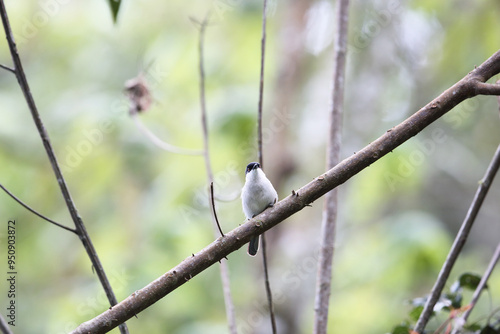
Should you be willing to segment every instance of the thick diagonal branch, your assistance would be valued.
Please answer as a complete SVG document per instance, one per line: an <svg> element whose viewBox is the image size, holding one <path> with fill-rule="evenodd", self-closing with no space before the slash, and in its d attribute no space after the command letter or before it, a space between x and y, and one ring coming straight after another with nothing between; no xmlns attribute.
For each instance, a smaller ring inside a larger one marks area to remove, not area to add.
<svg viewBox="0 0 500 334"><path fill-rule="evenodd" d="M178 265L142 289L135 292L120 303L105 311L93 319L82 324L72 332L73 334L100 333L105 333L153 304L188 281L195 276L220 260L249 242L252 237L268 230L304 208L336 187L340 185L414 136L461 102L478 94L476 89L477 83L484 82L500 72L500 50L454 85L400 124L389 130L380 137L358 152L347 158L325 173L321 175L261 214L216 240L198 253L188 257ZM496 90L500 96L500 85L491 85Z"/></svg>

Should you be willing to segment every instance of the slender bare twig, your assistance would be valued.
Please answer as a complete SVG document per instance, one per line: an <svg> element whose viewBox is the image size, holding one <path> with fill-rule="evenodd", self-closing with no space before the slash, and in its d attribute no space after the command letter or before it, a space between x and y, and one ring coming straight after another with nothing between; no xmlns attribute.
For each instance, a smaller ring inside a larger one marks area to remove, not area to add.
<svg viewBox="0 0 500 334"><path fill-rule="evenodd" d="M484 177L480 183L470 207L445 261L443 265L429 297L419 318L415 327L416 333L422 333L432 313L434 307L439 298L451 271L466 241L474 222L486 196L497 171L500 166L500 145L499 145L489 166Z"/></svg>
<svg viewBox="0 0 500 334"><path fill-rule="evenodd" d="M497 246L488 266L479 283L475 290L471 300L470 307L466 310L462 316L462 323L465 324L470 314L474 308L483 290L486 286L488 280L500 257L500 242ZM451 333L456 334L460 333L458 328Z"/></svg>
<svg viewBox="0 0 500 334"><path fill-rule="evenodd" d="M265 61L266 34L267 12L267 0L263 0L262 28L261 45L261 51L259 85L258 115L258 133L257 137L258 151L258 159L261 166L263 166L263 159L262 136L262 120L263 98Z"/></svg>
<svg viewBox="0 0 500 334"><path fill-rule="evenodd" d="M137 112L133 112L135 113L130 113L131 118L133 119L134 123L139 130L155 145L161 149L172 153L184 155L189 155L196 156L203 155L203 150L186 149L175 146L168 143L164 141L159 138L146 127L141 121Z"/></svg>
<svg viewBox="0 0 500 334"><path fill-rule="evenodd" d="M71 333L76 334L86 334L90 332L94 334L104 333L108 331L147 308L223 258L247 244L256 233L261 234L279 224L292 215L300 211L336 187L342 184L420 132L448 112L454 107L467 99L477 95L475 87L478 82L485 82L500 72L500 49L482 64L470 72L463 78L404 121L391 129L362 149L344 160L331 169L316 178L259 215L249 220L240 226L225 234L225 238L219 238L193 256L189 257L142 289L135 292L117 305L79 326ZM500 96L500 86L497 92Z"/></svg>
<svg viewBox="0 0 500 334"><path fill-rule="evenodd" d="M268 306L270 314L272 333L277 333L277 329L274 311L274 306L272 292L270 284L268 268L267 255L267 245L265 235L265 233L262 233L261 238L262 249L263 267L264 271L265 283L266 293L268 301Z"/></svg>
<svg viewBox="0 0 500 334"><path fill-rule="evenodd" d="M211 186L209 193L209 207L212 206L214 210L210 210L213 224L214 226L214 234L217 239L217 227L223 238L225 237L220 226L216 215L213 192L213 174L210 160L209 141L205 95L205 82L204 59L204 38L207 25L209 21L210 13L208 13L202 23L199 23L199 43L198 47L199 57L199 80L200 96L201 118L204 148L203 153L207 175L208 182ZM231 334L236 334L237 330L235 310L230 288L230 284L229 271L227 261L220 261L220 272L223 290L224 299L229 330ZM191 21L198 22L193 20Z"/></svg>
<svg viewBox="0 0 500 334"><path fill-rule="evenodd" d="M432 333L434 334L438 334L442 332L450 323L453 320L451 319L453 318L449 317Z"/></svg>
<svg viewBox="0 0 500 334"><path fill-rule="evenodd" d="M78 235L96 271L100 281L104 289L111 306L115 305L117 301L111 286L82 220L73 201L59 166L47 132L41 118L32 95L30 89L17 49L14 37L10 25L4 2L4 0L0 0L0 14L9 48L13 62L18 83L22 91L38 131L62 193L69 211L74 223ZM119 325L122 334L129 333L125 323Z"/></svg>
<svg viewBox="0 0 500 334"><path fill-rule="evenodd" d="M41 218L57 226L66 230L74 233L77 234L76 230L69 227L63 225L41 214L23 202L17 197L8 190L1 184L0 183L0 188L5 192L13 199L26 209Z"/></svg>
<svg viewBox="0 0 500 334"><path fill-rule="evenodd" d="M478 285L473 295L471 300L470 307L462 316L463 323L465 324L470 314L476 305L482 291L486 286L486 284L491 274L499 259L500 255L500 243L499 243L491 259L489 264ZM452 334L458 334L459 328L455 328ZM499 109L500 111L500 96L497 97ZM496 80L496 85L500 84L500 80ZM498 148L497 151L498 154Z"/></svg>
<svg viewBox="0 0 500 334"><path fill-rule="evenodd" d="M10 329L7 322L6 321L0 313L0 330L2 334L13 334L13 333Z"/></svg>
<svg viewBox="0 0 500 334"><path fill-rule="evenodd" d="M498 95L498 90L500 87L500 80L494 84L490 84L481 82L477 83L476 92L479 95Z"/></svg>
<svg viewBox="0 0 500 334"><path fill-rule="evenodd" d="M213 211L213 215L218 229L222 237L224 237L224 234L222 230L219 222L218 219L215 206L214 192L213 181L210 184L210 190L211 206Z"/></svg>
<svg viewBox="0 0 500 334"><path fill-rule="evenodd" d="M10 72L14 74L16 74L16 73L15 69L5 65L1 64L0 63L0 68L1 68Z"/></svg>
<svg viewBox="0 0 500 334"><path fill-rule="evenodd" d="M258 151L258 159L262 169L264 168L262 140L262 124L263 102L264 77L265 69L265 57L266 35L267 11L267 0L263 0L262 25L261 48L261 55L259 83L258 117L258 122L257 127L258 133L257 137ZM277 334L277 329L274 311L273 301L268 269L267 254L267 249L264 233L261 237L262 241L262 255L264 271L264 278L266 294L269 308L271 325L273 334Z"/></svg>
<svg viewBox="0 0 500 334"><path fill-rule="evenodd" d="M338 206L338 192L336 188L325 196L321 233L321 242L316 283L315 308L314 307L315 315L313 333L326 334L328 327L328 321L330 294L331 290L332 270ZM329 140L327 148L327 170L333 168L340 160L340 155L342 128L342 120L344 96L345 68L347 48L348 18L349 0L339 0L336 2L337 24L335 42L332 99L330 117L330 131Z"/></svg>

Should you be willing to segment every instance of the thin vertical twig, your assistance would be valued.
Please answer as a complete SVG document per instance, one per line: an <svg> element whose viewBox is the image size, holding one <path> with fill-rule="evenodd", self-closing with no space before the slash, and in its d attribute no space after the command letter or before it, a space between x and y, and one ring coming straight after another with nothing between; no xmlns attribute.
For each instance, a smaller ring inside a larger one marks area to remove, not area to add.
<svg viewBox="0 0 500 334"><path fill-rule="evenodd" d="M264 76L265 70L265 57L266 35L267 9L267 0L263 0L262 25L261 48L260 74L259 89L258 112L257 126L258 130L257 140L258 148L258 159L262 169L264 168L263 157L262 123L263 105ZM262 255L264 271L265 285L271 324L273 334L277 334L277 329L274 311L272 292L269 276L267 258L267 250L265 238L265 233L261 233L262 249Z"/></svg>
<svg viewBox="0 0 500 334"><path fill-rule="evenodd" d="M272 329L272 333L277 333L277 328L274 311L274 306L272 292L270 284L268 269L267 254L267 247L266 240L264 232L261 236L262 251L263 265L265 279L265 283L266 293L268 301L268 306L270 314L271 325Z"/></svg>
<svg viewBox="0 0 500 334"><path fill-rule="evenodd" d="M113 306L117 304L117 300L94 247L73 201L59 166L47 132L41 118L32 95L22 64L8 18L7 12L5 7L4 0L0 0L0 14L13 62L15 74L38 131L45 149L66 204L76 228L77 233L89 257L101 283L104 289L110 305ZM119 325L121 334L128 333L127 325L124 323Z"/></svg>
<svg viewBox="0 0 500 334"><path fill-rule="evenodd" d="M199 73L200 81L199 85L200 95L201 119L204 145L203 153L207 174L208 183L211 187L208 193L209 206L214 208L210 211L214 227L214 234L217 238L217 227L222 236L224 236L216 215L214 202L213 183L213 174L210 160L209 141L205 95L205 82L204 59L204 38L206 29L210 15L208 13L202 23L199 23L199 43L198 47L199 57ZM231 294L229 272L227 261L220 261L220 272L227 318L229 330L231 334L237 334L237 329L235 311L234 305Z"/></svg>
<svg viewBox="0 0 500 334"><path fill-rule="evenodd" d="M499 145L487 170L483 179L481 180L473 200L465 218L451 248L449 253L443 265L436 281L432 289L431 293L417 322L415 328L415 332L422 334L432 314L433 309L440 296L451 271L467 239L474 222L486 196L493 180L500 166L500 145Z"/></svg>
<svg viewBox="0 0 500 334"><path fill-rule="evenodd" d="M333 83L330 118L330 129L329 140L327 148L327 170L333 168L340 160L341 135L344 94L345 70L347 47L348 19L349 0L338 0L336 4L337 22L337 33L335 41L333 79ZM338 209L337 189L334 189L325 196L325 200L322 223L320 252L316 285L315 306L315 316L313 329L313 333L319 333L323 334L327 333L329 308L329 302L331 290L332 270L337 215Z"/></svg>
<svg viewBox="0 0 500 334"><path fill-rule="evenodd" d="M265 60L266 32L267 12L267 0L263 0L262 28L261 45L260 75L259 76L260 79L259 84L258 114L257 127L258 132L257 136L258 152L258 159L262 169L263 167L263 159L262 136L262 121L263 99L264 80Z"/></svg>

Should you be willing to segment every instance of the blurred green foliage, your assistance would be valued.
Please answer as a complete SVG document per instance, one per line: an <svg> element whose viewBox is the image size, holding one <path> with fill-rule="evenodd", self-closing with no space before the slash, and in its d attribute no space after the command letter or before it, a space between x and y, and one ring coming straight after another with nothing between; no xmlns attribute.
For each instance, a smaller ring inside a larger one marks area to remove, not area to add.
<svg viewBox="0 0 500 334"><path fill-rule="evenodd" d="M259 4L222 0L208 1L123 2L115 25L105 1L7 1L6 6L31 88L72 194L119 301L138 290L214 240L206 196L206 173L202 158L170 154L155 147L134 127L123 90L125 81L144 71L154 99L153 107L140 118L157 136L174 145L195 149L202 148L198 77L197 30L188 17L202 19L210 9L213 23L207 31L205 57L211 156L217 193L226 197L242 188L244 165L256 159L255 143L260 51L261 16ZM429 292L486 167L500 139L498 109L495 98L479 97L464 103L416 137L342 186L330 313L331 333L385 333L406 318L413 308L405 302ZM437 96L497 50L500 8L496 2L372 1L351 2L350 28L342 156L349 156ZM282 182L278 190L281 199L323 171L332 65L332 29L333 4L323 1L298 2L272 0L270 6L265 93L265 124L287 125L271 130L264 148L268 174L273 176L286 152L296 167ZM15 333L65 333L109 307L78 237L34 217L4 194L0 192L0 220L17 220L18 290L18 322ZM65 225L73 226L44 151L14 76L3 69L0 73L0 182L33 208ZM312 329L315 277L322 204L320 200L270 232L271 283L275 291L278 326L282 333L307 333ZM227 329L218 267L214 266L128 322L131 333L225 333ZM228 256L232 291L241 333L270 333L260 258L249 258L243 249ZM495 182L448 285L465 272L482 273L499 238L500 190ZM216 203L223 230L232 230L244 220L239 201ZM494 271L490 281L491 302L483 297L472 315L472 320L489 314L499 303L500 275ZM0 40L0 63L9 65L10 57L5 39ZM0 281L0 305L4 310L5 280ZM447 317L435 317L428 327L437 328ZM5 246L6 227L0 230L0 248ZM289 34L298 25L301 34Z"/></svg>

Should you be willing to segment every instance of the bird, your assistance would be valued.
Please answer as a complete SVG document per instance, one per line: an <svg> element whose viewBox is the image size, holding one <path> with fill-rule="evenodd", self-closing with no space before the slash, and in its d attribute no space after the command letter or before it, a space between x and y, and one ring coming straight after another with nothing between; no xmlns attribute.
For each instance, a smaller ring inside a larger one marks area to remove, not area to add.
<svg viewBox="0 0 500 334"><path fill-rule="evenodd" d="M278 195L272 184L266 176L262 169L260 164L256 162L252 162L247 165L245 175L246 180L243 187L241 195L243 211L247 219L251 219L261 213L269 207L274 206L278 199ZM248 255L255 256L258 250L259 244L259 236L254 236L250 241L248 249Z"/></svg>

